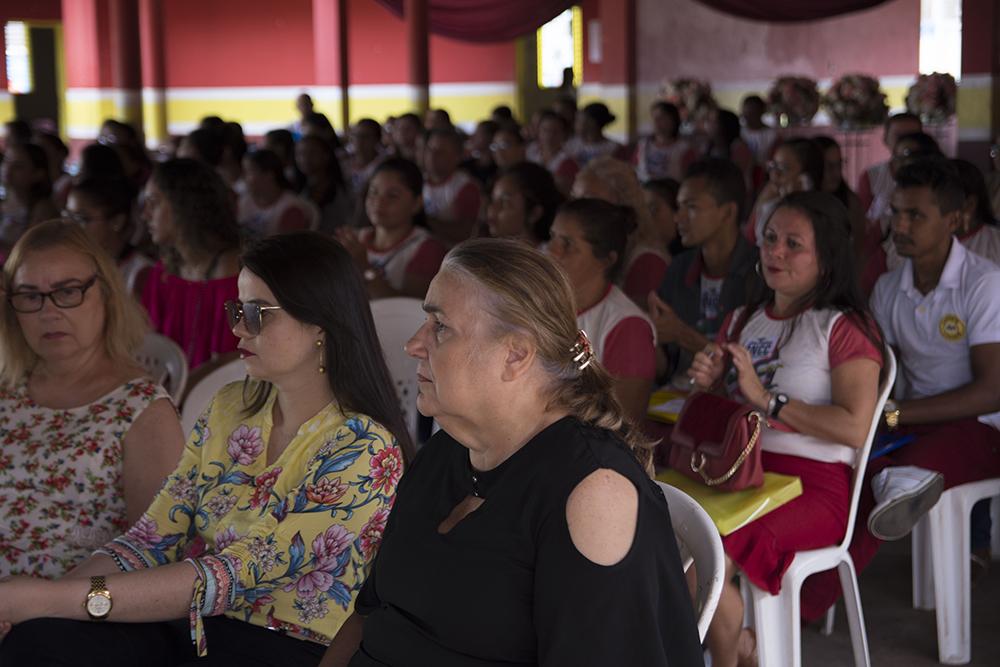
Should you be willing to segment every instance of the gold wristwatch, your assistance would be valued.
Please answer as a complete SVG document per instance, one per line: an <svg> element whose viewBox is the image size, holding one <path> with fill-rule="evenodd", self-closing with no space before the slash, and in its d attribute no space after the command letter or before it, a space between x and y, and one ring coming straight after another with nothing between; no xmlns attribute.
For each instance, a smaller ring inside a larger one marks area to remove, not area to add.
<svg viewBox="0 0 1000 667"><path fill-rule="evenodd" d="M85 609L90 619L97 621L105 620L109 615L113 605L110 592L107 588L104 576L92 576L90 579L90 590L84 603Z"/></svg>
<svg viewBox="0 0 1000 667"><path fill-rule="evenodd" d="M886 425L891 432L898 428L900 415L900 410L894 400L889 400L885 402L884 411L884 417Z"/></svg>

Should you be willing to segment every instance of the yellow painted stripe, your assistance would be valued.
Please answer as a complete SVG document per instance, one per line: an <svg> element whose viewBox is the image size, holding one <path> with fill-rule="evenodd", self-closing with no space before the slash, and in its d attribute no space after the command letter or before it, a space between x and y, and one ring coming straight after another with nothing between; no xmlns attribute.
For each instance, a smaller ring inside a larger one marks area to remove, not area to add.
<svg viewBox="0 0 1000 667"><path fill-rule="evenodd" d="M431 95L431 106L445 108L449 113L454 123L474 123L489 118L492 109L499 105L510 105L514 102L510 94L494 93L495 94L472 95Z"/></svg>
<svg viewBox="0 0 1000 667"><path fill-rule="evenodd" d="M215 115L242 123L249 134L258 134L269 129L289 126L295 119L295 113L289 99L269 97L232 99L223 97L187 98L171 97L169 89L166 93L165 111L167 128L193 128L204 116ZM129 110L119 107L110 94L70 96L67 105L69 125L77 136L95 136L103 120L109 117L124 118ZM455 123L473 123L488 117L494 106L512 103L511 95L503 92L491 91L473 94L453 94L449 91L432 95L431 106L446 108ZM350 99L350 119L352 123L362 118L370 117L381 121L391 115L397 115L411 111L413 107L412 100L406 95L391 94L384 96L359 95ZM157 137L157 103L147 99L140 111L148 139L160 141L166 137ZM316 110L325 113L333 122L340 117L341 101L316 99Z"/></svg>
<svg viewBox="0 0 1000 667"><path fill-rule="evenodd" d="M992 99L992 89L988 87L965 87L959 86L956 106L958 125L963 131L974 129L983 129L987 130L991 129Z"/></svg>
<svg viewBox="0 0 1000 667"><path fill-rule="evenodd" d="M3 92L0 92L0 122L6 122L15 118L15 108L13 96Z"/></svg>
<svg viewBox="0 0 1000 667"><path fill-rule="evenodd" d="M68 128L72 128L74 134L81 134L86 130L92 130L95 137L104 119L116 117L117 110L114 100L107 98L98 98L96 99L68 99L66 103L66 115Z"/></svg>
<svg viewBox="0 0 1000 667"><path fill-rule="evenodd" d="M166 141L169 135L167 131L165 111L165 103L149 100L143 100L142 109L143 132L148 146L156 146Z"/></svg>
<svg viewBox="0 0 1000 667"><path fill-rule="evenodd" d="M287 100L259 99L228 100L224 99L190 100L170 99L168 91L167 112L168 125L196 123L205 116L214 115L238 121L244 125L286 127L296 119ZM446 108L455 123L474 122L488 117L493 107L502 104L511 104L510 96L502 94L486 94L482 95L436 95L431 97L431 106ZM349 99L350 120L352 122L368 117L381 121L390 116L410 112L413 107L411 98L403 96L385 97L362 97ZM316 110L325 114L332 120L340 117L341 102L316 100Z"/></svg>

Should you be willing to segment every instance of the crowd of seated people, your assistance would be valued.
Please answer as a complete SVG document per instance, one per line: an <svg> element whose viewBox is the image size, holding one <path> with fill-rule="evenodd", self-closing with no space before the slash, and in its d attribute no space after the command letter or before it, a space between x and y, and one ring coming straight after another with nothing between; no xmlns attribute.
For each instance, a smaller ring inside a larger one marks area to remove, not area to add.
<svg viewBox="0 0 1000 667"><path fill-rule="evenodd" d="M42 491L58 509L72 489L101 512L85 535L65 525L78 519L66 508L27 549L41 511L12 490L41 474L34 449L18 452L0 475L2 503L23 513L22 526L0 535L1 572L70 580L102 575L121 591L122 621L166 621L189 616L199 638L205 626L238 646L245 628L211 629L216 615L327 644L349 619L333 651L361 665L396 659L382 632L408 632L415 653L444 665L468 647L486 661L520 658L454 637L437 649L421 644L412 618L378 611L409 598L397 579L414 568L387 557L379 587L364 582L393 497L409 440L376 384L385 380L381 354L364 317L356 312L347 333L322 299L345 299L357 310L371 300L400 296L424 300L434 327L417 335L408 348L421 361L421 392L458 391L423 407L480 464L479 433L506 429L525 437L505 457L536 441L544 429L522 433L495 414L505 392L517 387L549 408L529 415L549 427L566 417L613 433L642 459L663 462L667 439L655 448L643 434L663 436L644 420L651 392L658 385L721 392L771 412L773 428L763 442L765 468L802 477L803 496L724 540L730 567L774 593L794 551L837 543L843 536L852 459L874 408L886 346L892 346L907 384L886 419L915 442L870 468L852 549L861 568L882 540L903 537L946 487L1000 474L995 323L1000 239L993 203L996 181L965 160L948 160L914 115L891 115L883 133L891 158L866 170L857 185L844 181L842 149L832 137L784 137L764 122L764 101L750 95L737 114L715 107L692 125L667 101L649 108L652 132L630 148L608 136L616 116L600 101L581 107L564 96L520 126L509 107L499 107L464 133L444 110L359 121L341 135L305 94L296 101L300 119L253 142L237 123L210 116L153 160L133 127L111 119L70 169L63 142L18 120L7 124L0 174L0 258L4 258L4 359L0 360L0 441L5 459L23 420L66 422L66 443L87 437L88 452L66 459L68 479L96 466L115 483L66 485L50 465ZM162 389L125 360L134 355L143 315L150 329L177 342L192 369L244 357L251 379L218 395L181 456L179 431ZM551 341L568 337L593 357L602 377L575 398L608 394L601 416L571 401L555 412L546 379L590 378L582 369L561 369ZM326 478L315 467L329 452L300 429L306 422L362 438L344 409L372 423L366 433L383 444ZM753 634L741 633L738 594L727 587L707 641L716 665L752 659ZM458 531L483 496L457 482L436 532ZM29 606L11 618L0 601L0 623L32 621L4 651L28 651L49 628ZM803 615L815 619L837 598L836 582L819 576L804 588ZM507 349L509 368L482 368L481 385L465 377L496 342L518 334L529 342ZM318 512L308 502L323 506L329 529L303 523L301 536L266 524L266 516ZM289 573L253 571L240 549L262 549L263 539ZM497 321L489 334L440 310L445 302L465 312L471 304ZM990 531L988 513L979 505L973 515L973 547L983 568ZM398 470L384 483L360 482L372 459L398 455ZM348 486L382 494L363 512L336 510ZM161 585L165 604L156 614L129 599L133 586ZM113 430L96 423L72 425L106 404L129 413ZM298 375L311 363L326 380L308 377L318 396L298 406ZM157 463L135 472L130 451L159 441ZM977 455L954 465L947 439L975 442ZM169 632L161 627L135 639L176 651ZM19 579L0 595L23 601L40 593ZM68 609L80 582L53 592L54 609ZM367 547L343 561L339 539L363 539ZM225 492L176 491L215 476ZM321 266L284 267L321 250L330 255ZM409 518L395 528L409 539L429 540ZM528 334L515 306L545 320ZM496 370L496 394L474 404ZM586 550L574 534L572 544L592 562L608 555ZM417 475L411 503L445 501L425 498ZM449 574L457 591L470 586L460 569ZM561 308L576 321L569 335L560 328ZM72 359L51 337L73 339ZM313 339L276 337L284 326ZM615 468L634 491L635 470ZM830 510L806 528L798 518ZM297 451L272 469L283 446ZM349 286L329 284L334 274L351 277ZM317 565L293 577L292 563ZM360 356L373 366L361 381ZM301 653L315 664L322 650Z"/></svg>

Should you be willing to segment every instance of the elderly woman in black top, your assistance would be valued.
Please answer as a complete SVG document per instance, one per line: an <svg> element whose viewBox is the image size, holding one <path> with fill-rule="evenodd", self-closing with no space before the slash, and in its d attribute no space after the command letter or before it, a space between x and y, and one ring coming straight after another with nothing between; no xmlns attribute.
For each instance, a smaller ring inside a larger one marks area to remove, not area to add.
<svg viewBox="0 0 1000 667"><path fill-rule="evenodd" d="M428 318L406 346L418 361L419 411L438 420L444 430L433 436L402 480L377 561L357 601L355 613L332 643L322 664L361 667L380 665L490 666L501 665L690 665L702 662L692 607L663 495L647 474L651 454L643 438L624 418L611 390L611 378L593 357L587 337L577 329L571 287L556 265L537 251L515 241L483 239L463 243L450 252L424 300Z"/></svg>

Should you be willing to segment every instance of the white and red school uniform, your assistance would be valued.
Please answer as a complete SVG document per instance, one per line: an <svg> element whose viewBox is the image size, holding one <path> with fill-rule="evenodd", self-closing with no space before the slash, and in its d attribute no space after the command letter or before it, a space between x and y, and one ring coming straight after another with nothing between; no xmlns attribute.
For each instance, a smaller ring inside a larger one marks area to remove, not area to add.
<svg viewBox="0 0 1000 667"><path fill-rule="evenodd" d="M856 451L847 445L804 434L774 418L760 434L764 470L801 477L803 495L722 539L725 550L757 587L777 594L782 578L796 552L835 544L844 537L850 504L851 469ZM865 334L856 317L833 309L810 309L792 318L778 318L765 307L752 314L738 335L738 340L749 352L762 383L770 390L813 405L830 405L832 401L832 373L840 364L859 359L871 359L881 364L881 351ZM744 311L741 307L729 315L717 338L719 344L735 337L733 329ZM731 395L742 401L734 368L726 379Z"/></svg>
<svg viewBox="0 0 1000 667"><path fill-rule="evenodd" d="M663 250L651 246L637 245L630 252L626 260L625 267L622 273L622 290L630 297L644 304L649 292L658 290L663 280L670 263L671 258L669 254Z"/></svg>
<svg viewBox="0 0 1000 667"><path fill-rule="evenodd" d="M609 156L614 156L620 153L623 149L622 144L607 138L595 143L584 142L580 137L573 137L566 143L565 150L571 155L581 169L592 160L598 157Z"/></svg>
<svg viewBox="0 0 1000 667"><path fill-rule="evenodd" d="M778 138L778 132L775 128L765 127L758 129L750 129L745 127L741 129L741 137L753 154L756 164L763 166L768 162L771 157L775 144Z"/></svg>
<svg viewBox="0 0 1000 667"><path fill-rule="evenodd" d="M640 181L644 182L655 179L672 178L679 181L683 179L684 171L697 157L696 151L685 139L678 139L666 146L658 144L651 135L640 140L637 147L635 159L636 172Z"/></svg>
<svg viewBox="0 0 1000 667"><path fill-rule="evenodd" d="M285 190L272 205L262 208L255 203L249 193L245 192L238 198L238 219L241 228L251 236L267 236L287 232L318 229L319 223L319 212L315 205L290 190Z"/></svg>
<svg viewBox="0 0 1000 667"><path fill-rule="evenodd" d="M361 197L369 181L377 168L385 158L383 154L380 150L373 160L362 166L357 166L352 158L348 157L345 161L346 165L346 169L345 173L349 174L349 179L351 190L356 197Z"/></svg>
<svg viewBox="0 0 1000 667"><path fill-rule="evenodd" d="M471 223L477 220L479 215L482 199L480 188L475 178L463 170L457 170L442 183L433 183L428 180L423 187L424 208L427 215L431 217L449 221L466 221Z"/></svg>
<svg viewBox="0 0 1000 667"><path fill-rule="evenodd" d="M904 398L911 399L930 397L964 386L972 380L970 353L972 347L1000 342L1000 267L970 252L953 238L948 258L936 287L925 295L914 287L912 261L907 258L901 267L880 277L872 295L872 309L888 343L899 350L899 376L905 379ZM859 573L871 560L881 543L868 531L866 519L875 505L869 480L887 467L909 465L937 471L943 475L945 488L1000 475L1000 412L943 423L900 427L899 434L915 436L912 442L871 462L867 469L859 502L858 519L849 551ZM824 573L810 578L802 590L802 615L808 620L818 618L839 596L839 584L835 573Z"/></svg>
<svg viewBox="0 0 1000 667"><path fill-rule="evenodd" d="M598 303L577 314L577 326L586 332L598 360L613 376L646 378L652 380L655 375L655 328L648 315L640 309L616 286L610 284L608 290Z"/></svg>
<svg viewBox="0 0 1000 667"><path fill-rule="evenodd" d="M550 160L545 161L536 142L528 146L525 156L527 160L545 167L558 182L572 183L580 169L580 165L567 150L565 146L554 156Z"/></svg>
<svg viewBox="0 0 1000 667"><path fill-rule="evenodd" d="M406 237L388 248L376 249L373 244L375 231L370 227L360 231L360 239L366 248L368 262L372 267L382 271L389 285L395 290L402 291L407 274L430 279L437 274L446 252L444 245L437 240L424 228L414 227Z"/></svg>
<svg viewBox="0 0 1000 667"><path fill-rule="evenodd" d="M880 220L889 213L891 198L895 188L895 182L889 167L889 160L868 167L859 179L857 191L862 206L866 213L867 219L874 222Z"/></svg>

